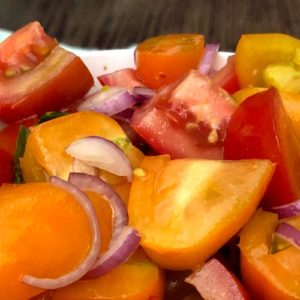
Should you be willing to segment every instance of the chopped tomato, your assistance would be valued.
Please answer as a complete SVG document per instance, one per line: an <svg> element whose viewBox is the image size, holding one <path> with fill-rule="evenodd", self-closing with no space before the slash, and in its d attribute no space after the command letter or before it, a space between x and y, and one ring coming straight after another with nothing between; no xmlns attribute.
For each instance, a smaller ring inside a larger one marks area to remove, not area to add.
<svg viewBox="0 0 300 300"><path fill-rule="evenodd" d="M238 232L243 225L250 219L263 195L272 176L275 167L270 161L264 160L223 161L187 159L170 160L169 155L161 156L145 157L140 167L143 171L140 176L134 176L128 206L129 219L132 226L137 229L141 236L141 244L151 259L159 265L167 269L180 270L193 269L211 256L234 235Z"/></svg>
<svg viewBox="0 0 300 300"><path fill-rule="evenodd" d="M162 89L144 106L135 110L131 124L138 134L157 151L162 154L170 154L172 158L191 157L214 159L218 159L222 158L222 148L226 126L228 121L236 106L235 102L232 99L225 91L212 84L208 77L200 74L196 71L191 71L178 81Z"/></svg>
<svg viewBox="0 0 300 300"><path fill-rule="evenodd" d="M53 292L52 300L96 300L104 300L108 299L113 300L117 300L121 299L128 300L144 300L153 299L162 300L164 292L164 279L163 272L142 253L142 250L139 249L130 259L107 274L98 278L91 280L80 280L71 285Z"/></svg>
<svg viewBox="0 0 300 300"><path fill-rule="evenodd" d="M278 224L278 219L276 214L271 213L260 210L255 214L247 225L243 229L240 235L241 263L241 270L243 279L246 286L253 299L262 300L294 300L300 298L300 288L299 284L300 272L300 250L292 246L285 248L274 254L270 254L270 249L272 241L273 232ZM300 218L298 217L288 222L300 230Z"/></svg>
<svg viewBox="0 0 300 300"><path fill-rule="evenodd" d="M1 149L0 150L0 167L1 165L0 172L0 186L4 183L11 183L13 180L13 168L12 155L8 154L8 153Z"/></svg>
<svg viewBox="0 0 300 300"><path fill-rule="evenodd" d="M239 300L248 300L250 299L246 291L242 285L236 277L224 266L218 260L213 258L204 264L201 268L196 270L194 274L191 275L185 280L195 286L198 291L203 298L204 299L218 299L222 294L222 298L226 299Z"/></svg>
<svg viewBox="0 0 300 300"><path fill-rule="evenodd" d="M204 38L202 35L192 34L172 34L170 35L163 35L145 40L144 42L140 43L136 49L135 56L138 77L143 83L151 88L159 88L173 82L192 69L197 69L199 62L204 50Z"/></svg>
<svg viewBox="0 0 300 300"><path fill-rule="evenodd" d="M43 278L55 278L63 275L75 269L86 256L90 248L92 239L89 218L79 204L70 193L48 182L46 183L34 183L18 185L5 185L0 188L0 226L1 232L0 247L1 251L0 262L0 299L8 299L21 300L28 299L42 292L44 290L22 283L21 278L26 274Z"/></svg>
<svg viewBox="0 0 300 300"><path fill-rule="evenodd" d="M15 33L0 45L0 70L2 70L4 75L0 77L0 118L8 122L16 121L35 114L42 114L48 111L58 110L72 103L79 98L80 98L89 90L93 83L92 77L90 73L79 57L61 48L56 46L56 42L45 34L39 23L35 22L26 26ZM26 66L28 57L35 62L30 67L23 69Z"/></svg>
<svg viewBox="0 0 300 300"><path fill-rule="evenodd" d="M14 77L30 70L36 66L48 55L49 55L52 49L57 46L57 41L46 34L39 22L32 22L20 29L10 36L0 44L0 75L6 77Z"/></svg>
<svg viewBox="0 0 300 300"><path fill-rule="evenodd" d="M26 182L35 181L44 181L46 174L50 176L58 176L64 179L68 178L69 174L72 170L73 161L71 156L66 153L65 149L75 140L88 136L99 136L117 142L124 142L124 151L131 163L133 167L138 167L144 155L128 141L125 133L117 122L111 118L105 115L96 112L84 111L63 116L38 125L32 128L29 136L27 142L24 155L21 161L21 166L24 178ZM109 183L114 184L118 184L126 181L126 177L119 177L115 175L106 176L103 174Z"/></svg>
<svg viewBox="0 0 300 300"><path fill-rule="evenodd" d="M4 150L12 155L15 153L17 139L20 126L22 125L28 128L38 123L38 117L37 115L33 115L33 116L27 118L21 121L18 121L11 124L7 126L7 127L0 131L0 148Z"/></svg>
<svg viewBox="0 0 300 300"><path fill-rule="evenodd" d="M262 72L267 65L275 63L287 63L292 62L297 48L300 48L300 40L284 34L272 33L270 34L246 34L241 36L236 49L236 71L239 79L240 85L242 88L250 86L265 86L262 77Z"/></svg>
<svg viewBox="0 0 300 300"><path fill-rule="evenodd" d="M121 87L129 89L132 89L137 86L143 86L144 84L140 81L137 78L136 74L136 70L128 68L116 71L112 73L102 75L98 77L97 78L102 85L106 85L112 87Z"/></svg>
<svg viewBox="0 0 300 300"><path fill-rule="evenodd" d="M213 83L221 87L229 93L232 94L239 90L239 81L236 73L235 66L235 56L230 56L225 66L211 76Z"/></svg>
<svg viewBox="0 0 300 300"><path fill-rule="evenodd" d="M275 206L292 202L300 197L300 159L298 141L289 119L284 109L278 92L274 89L270 89L264 92L257 93L241 103L233 115L228 125L224 147L224 159L269 159L276 164L276 170L262 203L263 207L268 208Z"/></svg>

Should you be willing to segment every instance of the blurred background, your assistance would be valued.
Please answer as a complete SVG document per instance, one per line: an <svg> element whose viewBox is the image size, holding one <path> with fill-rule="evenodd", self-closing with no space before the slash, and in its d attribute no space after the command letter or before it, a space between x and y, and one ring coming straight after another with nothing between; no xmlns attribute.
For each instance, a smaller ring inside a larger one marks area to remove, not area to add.
<svg viewBox="0 0 300 300"><path fill-rule="evenodd" d="M39 20L44 27L47 33L55 37L60 41L75 46L97 48L101 49L124 48L137 43L151 36L168 33L183 32L195 32L204 34L208 42L220 42L222 50L234 50L239 37L242 33L259 32L281 32L300 37L300 0L294 0L0 0L0 28L14 30L33 20Z"/></svg>

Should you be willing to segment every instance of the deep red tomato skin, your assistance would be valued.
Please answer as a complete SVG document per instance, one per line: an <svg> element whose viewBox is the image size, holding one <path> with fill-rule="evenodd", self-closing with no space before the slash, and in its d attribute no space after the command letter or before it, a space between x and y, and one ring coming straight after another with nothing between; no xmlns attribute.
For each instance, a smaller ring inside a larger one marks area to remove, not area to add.
<svg viewBox="0 0 300 300"><path fill-rule="evenodd" d="M41 115L46 112L58 110L69 105L85 95L93 84L93 79L89 71L79 57L59 47L55 47L52 51L50 55L34 69L20 76L6 80L0 80L0 88L2 92L0 95L0 118L7 122L12 122L36 114Z"/></svg>
<svg viewBox="0 0 300 300"><path fill-rule="evenodd" d="M4 150L0 149L0 167L1 165L0 172L0 186L4 183L11 183L13 180L13 171L12 156L6 152Z"/></svg>
<svg viewBox="0 0 300 300"><path fill-rule="evenodd" d="M276 164L276 169L272 180L268 188L262 203L263 207L267 209L273 206L282 205L294 201L300 197L300 160L298 142L287 115L282 105L278 91L272 88L264 92L253 95L244 101L237 109L233 115L228 125L224 145L224 159L269 159Z"/></svg>
<svg viewBox="0 0 300 300"><path fill-rule="evenodd" d="M38 117L37 115L33 115L20 121L17 121L8 125L7 127L0 131L0 149L1 149L13 155L15 151L18 134L20 126L22 125L28 128L38 123Z"/></svg>

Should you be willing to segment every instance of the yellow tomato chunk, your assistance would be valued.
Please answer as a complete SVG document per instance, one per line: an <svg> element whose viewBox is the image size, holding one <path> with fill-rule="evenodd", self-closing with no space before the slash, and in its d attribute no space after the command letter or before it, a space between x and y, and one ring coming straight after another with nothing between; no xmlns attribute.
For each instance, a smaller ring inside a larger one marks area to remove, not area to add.
<svg viewBox="0 0 300 300"><path fill-rule="evenodd" d="M180 270L192 268L202 263L230 239L249 219L254 212L265 191L274 171L274 165L266 160L217 161L186 159L170 160L168 156L145 157L140 167L144 172L143 176L134 176L128 207L129 212L130 224L138 230L142 238L141 244L152 260L161 266L169 269Z"/></svg>

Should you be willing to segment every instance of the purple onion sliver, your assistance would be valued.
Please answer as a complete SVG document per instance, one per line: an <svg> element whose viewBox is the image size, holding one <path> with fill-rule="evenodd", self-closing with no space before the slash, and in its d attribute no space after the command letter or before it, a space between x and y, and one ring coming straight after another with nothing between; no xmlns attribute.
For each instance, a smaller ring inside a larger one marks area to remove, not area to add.
<svg viewBox="0 0 300 300"><path fill-rule="evenodd" d="M282 223L278 225L275 231L275 234L287 242L299 249L300 249L300 232L298 229L291 225L287 223Z"/></svg>
<svg viewBox="0 0 300 300"><path fill-rule="evenodd" d="M73 196L78 202L87 215L88 217L92 233L91 245L89 251L87 255L78 266L75 270L73 270L66 274L56 278L39 278L29 275L23 275L22 281L27 284L40 288L45 289L56 289L64 287L78 280L84 276L90 269L94 264L98 256L100 248L100 234L98 221L96 213L93 206L87 196L79 189L74 185L56 177L51 177L50 182L54 185L60 188L65 190Z"/></svg>
<svg viewBox="0 0 300 300"><path fill-rule="evenodd" d="M300 215L300 200L297 200L297 201L284 205L271 208L271 212L278 214L278 218L281 219L288 218Z"/></svg>
<svg viewBox="0 0 300 300"><path fill-rule="evenodd" d="M136 98L129 93L126 89L122 89L122 90L112 95L103 101L103 97L105 93L109 93L110 92L102 92L97 95L94 94L90 97L86 99L83 103L78 106L78 111L94 111L105 114L105 115L112 116L134 106L137 102ZM99 101L96 100L98 95Z"/></svg>
<svg viewBox="0 0 300 300"><path fill-rule="evenodd" d="M202 57L198 67L198 71L202 74L208 74L219 49L219 44L207 44L205 47L203 57Z"/></svg>
<svg viewBox="0 0 300 300"><path fill-rule="evenodd" d="M81 173L70 173L69 178L69 182L74 185L83 191L88 191L96 193L102 195L106 201L108 201L112 209L113 219L114 224L113 225L113 233L123 227L128 225L128 214L127 209L123 201L117 193L113 190L111 186L98 177L85 174Z"/></svg>
<svg viewBox="0 0 300 300"><path fill-rule="evenodd" d="M92 268L84 277L84 279L93 279L108 273L116 267L125 262L126 262L135 251L138 247L141 238L136 230L128 226L124 226L121 230L118 235L113 237L108 250L101 256L97 260Z"/></svg>

